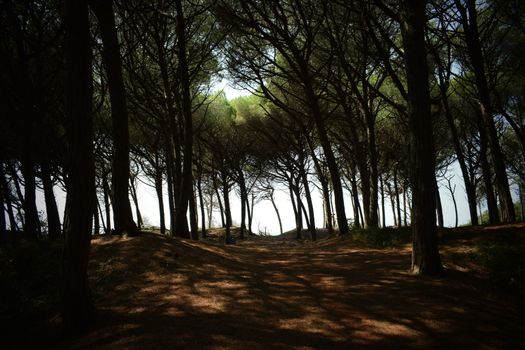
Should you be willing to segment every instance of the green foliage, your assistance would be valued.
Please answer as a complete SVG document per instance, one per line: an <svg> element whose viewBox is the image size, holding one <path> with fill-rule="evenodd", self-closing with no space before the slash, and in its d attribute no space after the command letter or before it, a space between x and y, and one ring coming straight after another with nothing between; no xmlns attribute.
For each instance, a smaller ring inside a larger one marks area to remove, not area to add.
<svg viewBox="0 0 525 350"><path fill-rule="evenodd" d="M365 245L376 248L382 248L395 247L410 242L412 238L412 234L411 227L402 227L398 228L390 227L384 228L376 228L364 229L356 228L351 231L351 238Z"/></svg>
<svg viewBox="0 0 525 350"><path fill-rule="evenodd" d="M59 284L62 248L62 242L36 241L29 241L21 240L13 244L9 244L0 246L0 304L0 327L4 330L8 328L20 329L28 327L31 323L38 324L52 313L58 310L59 298Z"/></svg>

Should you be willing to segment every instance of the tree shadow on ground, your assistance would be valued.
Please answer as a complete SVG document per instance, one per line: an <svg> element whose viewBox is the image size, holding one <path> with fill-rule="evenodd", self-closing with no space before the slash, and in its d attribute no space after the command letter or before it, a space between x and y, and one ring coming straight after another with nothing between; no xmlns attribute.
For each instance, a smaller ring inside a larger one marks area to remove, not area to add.
<svg viewBox="0 0 525 350"><path fill-rule="evenodd" d="M97 326L86 335L64 340L59 344L61 348L84 349L98 348L155 349L173 348L196 349L333 349L364 348L443 348L447 347L490 348L517 348L523 345L524 327L520 316L512 303L487 295L483 282L465 273L449 270L443 278L422 278L407 273L410 250L377 250L352 247L349 242L339 241L307 245L274 240L270 238L245 241L234 246L171 239L153 234L145 234L139 237L121 239L114 237L94 241L90 271L99 314Z"/></svg>

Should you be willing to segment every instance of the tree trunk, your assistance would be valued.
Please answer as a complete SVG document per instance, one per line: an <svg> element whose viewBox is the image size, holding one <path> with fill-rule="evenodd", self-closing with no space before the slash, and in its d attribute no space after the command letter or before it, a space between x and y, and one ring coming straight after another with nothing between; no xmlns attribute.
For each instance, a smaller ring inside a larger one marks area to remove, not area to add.
<svg viewBox="0 0 525 350"><path fill-rule="evenodd" d="M155 188L159 207L160 229L160 233L164 235L166 232L165 216L164 209L163 186L163 182L162 173L160 170L156 170L155 183Z"/></svg>
<svg viewBox="0 0 525 350"><path fill-rule="evenodd" d="M231 235L232 218L231 213L229 196L229 192L230 190L228 181L226 173L222 173L223 192L224 200L225 225L226 229L226 236L228 239Z"/></svg>
<svg viewBox="0 0 525 350"><path fill-rule="evenodd" d="M15 217L11 200L11 192L9 188L8 183L6 180L4 169L2 164L0 164L0 186L3 192L3 196L6 206L8 216L9 220L10 230L13 231L18 231L18 226Z"/></svg>
<svg viewBox="0 0 525 350"><path fill-rule="evenodd" d="M240 192L241 212L240 236L241 239L244 239L244 234L246 223L246 208L247 194L244 176L242 169L238 170Z"/></svg>
<svg viewBox="0 0 525 350"><path fill-rule="evenodd" d="M352 172L350 181L351 183L351 189L353 201L354 219L354 226L357 228L361 227L360 221L359 210L360 205L359 201L358 190L357 182L354 174Z"/></svg>
<svg viewBox="0 0 525 350"><path fill-rule="evenodd" d="M394 170L394 175L393 179L394 183L394 188L396 203L397 212L398 222L398 226L401 227L402 225L401 207L400 200L399 188L399 184L397 180L397 169Z"/></svg>
<svg viewBox="0 0 525 350"><path fill-rule="evenodd" d="M387 181L386 183L389 194L391 205L392 210L393 218L394 223L393 223L395 227L400 226L397 218L396 217L396 209L394 197L394 192L391 187L390 183Z"/></svg>
<svg viewBox="0 0 525 350"><path fill-rule="evenodd" d="M36 239L39 234L39 222L38 213L36 205L36 186L34 164L32 161L26 159L22 161L22 174L24 178L24 199L23 204L25 215L25 220L24 231L28 239Z"/></svg>
<svg viewBox="0 0 525 350"><path fill-rule="evenodd" d="M379 176L380 185L381 197L381 211L382 227L385 228L386 226L386 220L385 205L384 186L383 180L383 176Z"/></svg>
<svg viewBox="0 0 525 350"><path fill-rule="evenodd" d="M226 224L224 212L224 207L222 203L221 194L220 196L218 185L215 176L213 178L213 183L217 198L218 198L218 202L220 211L221 223L222 227L225 228L226 226Z"/></svg>
<svg viewBox="0 0 525 350"><path fill-rule="evenodd" d="M185 19L181 0L175 0L176 13L177 51L180 82L182 97L182 113L184 122L183 133L183 146L184 150L182 179L176 215L176 226L177 234L187 238L191 237L188 231L187 219L186 216L190 199L193 194L193 177L192 172L193 158L193 130L191 104L190 89L190 81L188 71L188 66L186 52L186 30ZM194 235L198 232L190 232Z"/></svg>
<svg viewBox="0 0 525 350"><path fill-rule="evenodd" d="M307 202L309 217L309 225L308 227L311 235L311 239L314 241L318 240L317 239L317 234L315 224L314 208L309 185L308 179L306 173L302 168L300 172L302 178L305 191L305 194Z"/></svg>
<svg viewBox="0 0 525 350"><path fill-rule="evenodd" d="M194 240L199 240L198 220L197 209L196 201L195 196L194 187L192 184L191 189L191 195L189 199L189 208L190 224L190 228L191 238Z"/></svg>
<svg viewBox="0 0 525 350"><path fill-rule="evenodd" d="M140 231L142 227L143 223L143 222L138 202L138 198L135 183L136 185L136 180L135 176L131 176L130 179L130 191L131 195L135 208L136 215L137 221L137 229Z"/></svg>
<svg viewBox="0 0 525 350"><path fill-rule="evenodd" d="M199 169L198 171L199 173L197 180L197 188L199 200L200 207L201 225L201 233L203 238L206 238L207 234L206 229L206 222L205 209L204 198L202 188L202 166L199 161L198 165Z"/></svg>
<svg viewBox="0 0 525 350"><path fill-rule="evenodd" d="M41 168L41 172L44 191L44 196L45 200L47 217L48 225L48 231L49 239L53 240L59 237L61 232L60 220L59 216L58 209L53 190L53 185L50 172L49 165L44 163Z"/></svg>
<svg viewBox="0 0 525 350"><path fill-rule="evenodd" d="M497 132L493 117L493 107L491 101L490 92L485 71L485 60L480 39L478 28L476 2L475 0L467 0L467 8L464 7L459 0L455 0L460 15L464 30L468 52L472 67L478 92L482 122L480 126L486 130L489 145L492 164L495 174L495 182L500 199L501 211L501 218L503 222L511 222L515 221L515 212L505 167L503 154L499 142Z"/></svg>
<svg viewBox="0 0 525 350"><path fill-rule="evenodd" d="M124 81L123 80L119 45L113 9L113 2L109 0L90 0L90 6L98 21L103 44L103 55L108 81L112 118L112 133L114 148L113 152L112 177L113 208L115 232L119 234L125 232L129 234L138 234L139 230L133 219L128 190L129 178L129 136L128 115L126 105Z"/></svg>
<svg viewBox="0 0 525 350"><path fill-rule="evenodd" d="M441 262L438 248L435 206L436 202L435 183L435 156L433 140L427 65L424 34L426 22L426 16L425 11L426 1L416 0L402 0L401 5L401 26L405 58L408 92L409 137L410 141L410 164L412 191L412 225L413 237L412 272L419 274L434 274L441 273L443 269Z"/></svg>
<svg viewBox="0 0 525 350"><path fill-rule="evenodd" d="M62 280L62 315L65 332L72 333L85 329L91 322L93 314L93 307L91 303L87 272L90 246L92 220L95 205L94 201L95 191L95 172L93 150L93 122L91 114L92 98L92 89L90 33L88 4L86 0L66 0L64 18L66 38L65 42L67 82L66 90L66 115L69 120L69 152L67 190L67 203L68 215L63 253Z"/></svg>
<svg viewBox="0 0 525 350"><path fill-rule="evenodd" d="M167 179L168 201L169 208L170 228L170 235L174 236L175 228L175 201L174 186L173 167L174 167L172 151L168 149L166 152L166 159Z"/></svg>
<svg viewBox="0 0 525 350"><path fill-rule="evenodd" d="M110 189L107 177L109 175L108 174L105 169L102 169L102 177L103 185L104 197L104 201L106 220L106 234L111 234L111 218L110 197ZM64 224L65 226L65 221Z"/></svg>
<svg viewBox="0 0 525 350"><path fill-rule="evenodd" d="M437 221L439 229L444 227L444 222L443 211L440 193L439 194L439 189L437 181L435 181L436 185L435 184L436 198L436 206L437 216L438 220ZM406 226L406 221L405 224Z"/></svg>
<svg viewBox="0 0 525 350"><path fill-rule="evenodd" d="M487 155L487 139L486 134L484 129L480 129L480 160L485 190L489 220L489 224L495 224L500 222L499 213L492 183L492 174Z"/></svg>
<svg viewBox="0 0 525 350"><path fill-rule="evenodd" d="M97 206L98 199L96 193L95 194L94 199L95 203L94 214L93 212L94 222L94 226L93 233L94 235L98 235L100 232L100 224L98 212L98 204Z"/></svg>
<svg viewBox="0 0 525 350"><path fill-rule="evenodd" d="M281 218L280 213L277 206L275 202L274 195L274 190L272 187L270 194L270 200L274 209L276 213L279 225L280 235L284 234L283 233L283 229L282 222Z"/></svg>
<svg viewBox="0 0 525 350"><path fill-rule="evenodd" d="M288 178L288 183L289 193L293 209L296 225L296 239L299 239L298 240L302 238L302 214L301 209L299 203L296 203L294 187L293 183L291 178Z"/></svg>

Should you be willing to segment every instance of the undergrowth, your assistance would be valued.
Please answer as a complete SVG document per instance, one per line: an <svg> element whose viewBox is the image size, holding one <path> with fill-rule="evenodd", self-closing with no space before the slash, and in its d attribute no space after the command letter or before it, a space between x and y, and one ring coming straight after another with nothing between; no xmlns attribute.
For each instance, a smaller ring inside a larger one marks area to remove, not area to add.
<svg viewBox="0 0 525 350"><path fill-rule="evenodd" d="M5 244L0 246L0 326L4 330L18 330L27 328L40 323L58 310L59 298L60 269L62 250L62 242L36 241L19 240L14 244Z"/></svg>
<svg viewBox="0 0 525 350"><path fill-rule="evenodd" d="M401 227L399 228L388 227L384 228L371 228L367 229L355 228L351 230L351 237L356 241L370 247L379 248L395 247L410 242L412 237L412 232L410 227Z"/></svg>

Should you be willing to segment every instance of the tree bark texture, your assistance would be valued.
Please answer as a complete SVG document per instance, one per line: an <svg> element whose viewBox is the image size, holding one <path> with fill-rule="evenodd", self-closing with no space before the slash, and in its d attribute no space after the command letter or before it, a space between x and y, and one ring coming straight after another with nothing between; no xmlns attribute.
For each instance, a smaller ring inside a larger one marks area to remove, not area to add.
<svg viewBox="0 0 525 350"><path fill-rule="evenodd" d="M65 238L63 254L62 309L62 314L65 330L70 333L82 330L91 322L93 314L87 274L93 214L95 206L94 198L95 194L95 174L93 150L93 122L91 113L92 103L92 76L89 17L87 0L65 0L65 8L64 17L66 38L65 42L67 79L66 84L66 115L68 119L69 158L68 165L67 198L68 218L65 230Z"/></svg>
<svg viewBox="0 0 525 350"><path fill-rule="evenodd" d="M417 274L434 274L441 273L443 269L439 255L436 224L435 157L430 106L430 99L425 44L425 32L426 17L425 13L426 1L416 0L403 0L401 4L401 26L405 58L408 92L409 137L410 141L410 163L412 190L412 224L413 238L412 271Z"/></svg>
<svg viewBox="0 0 525 350"><path fill-rule="evenodd" d="M90 0L90 6L98 21L103 44L103 55L109 86L112 121L112 134L114 146L113 154L112 171L113 212L115 232L119 234L125 232L129 234L137 234L139 230L133 219L128 189L130 173L129 148L129 137L128 114L126 104L125 92L119 46L112 0Z"/></svg>

